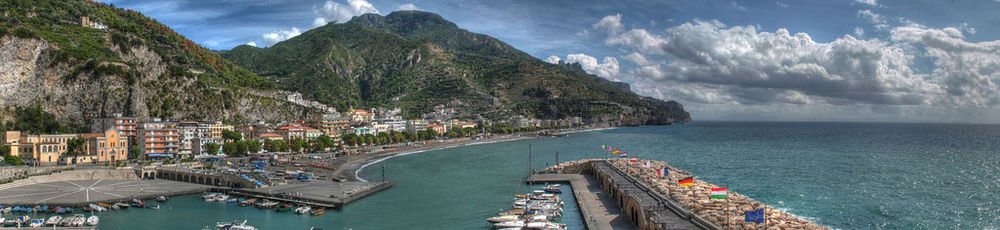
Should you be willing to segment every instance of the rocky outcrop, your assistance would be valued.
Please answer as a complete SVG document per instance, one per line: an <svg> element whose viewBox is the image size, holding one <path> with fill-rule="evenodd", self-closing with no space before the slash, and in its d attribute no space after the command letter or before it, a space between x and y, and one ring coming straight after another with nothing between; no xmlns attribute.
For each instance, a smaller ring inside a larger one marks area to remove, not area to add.
<svg viewBox="0 0 1000 230"><path fill-rule="evenodd" d="M251 95L226 88L210 88L199 83L196 77L179 75L168 70L168 66L155 51L143 45L132 47L111 46L111 51L121 58L121 62L103 62L72 60L56 60L56 52L60 49L43 39L2 36L0 40L0 108L39 105L65 123L87 125L92 118L106 117L116 113L143 118L155 117L208 120L236 119L247 120L287 120L300 117L306 109L292 104ZM90 71L96 67L112 67L120 70L108 72Z"/></svg>

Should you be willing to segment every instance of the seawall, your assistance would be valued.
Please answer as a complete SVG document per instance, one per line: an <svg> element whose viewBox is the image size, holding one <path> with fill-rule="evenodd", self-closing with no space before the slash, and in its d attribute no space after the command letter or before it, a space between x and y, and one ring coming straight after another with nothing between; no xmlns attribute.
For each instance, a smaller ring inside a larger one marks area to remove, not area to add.
<svg viewBox="0 0 1000 230"><path fill-rule="evenodd" d="M650 167L643 167L641 163L647 161L630 162L626 159L590 159L569 162L549 167L541 171L573 173L592 173L602 181L604 187L616 200L627 216L641 229L672 229L682 226L677 224L679 219L703 229L826 229L826 228L763 204L730 190L727 199L710 199L710 189L718 186L696 179L693 186L686 187L677 185L677 180L693 176L688 172L670 167L666 162L650 161ZM744 212L756 210L764 207L766 214L766 223L752 223L744 221ZM667 167L670 171L667 177L657 175L656 169Z"/></svg>

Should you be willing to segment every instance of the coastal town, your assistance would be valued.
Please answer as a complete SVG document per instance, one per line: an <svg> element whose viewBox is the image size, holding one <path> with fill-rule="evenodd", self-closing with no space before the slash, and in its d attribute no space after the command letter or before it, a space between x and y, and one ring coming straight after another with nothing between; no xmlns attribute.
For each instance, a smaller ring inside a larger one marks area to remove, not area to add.
<svg viewBox="0 0 1000 230"><path fill-rule="evenodd" d="M353 154L362 153L357 148L387 144L410 143L429 140L466 137L479 138L492 133L502 134L549 129L580 127L592 124L608 125L613 123L605 120L597 121L585 121L579 117L551 120L542 120L516 115L500 121L454 119L457 109L444 106L435 107L432 113L423 114L421 119L403 119L400 108L350 109L344 113L315 101L303 99L300 93L279 91L288 102L316 109L302 120L266 122L236 123L217 121L200 121L129 117L121 114L94 119L88 133L29 133L16 130L4 131L1 141L3 148L1 152L9 164L38 166L61 165L109 165L140 161L191 160L223 156L245 156L249 154L300 152L336 152L340 154Z"/></svg>

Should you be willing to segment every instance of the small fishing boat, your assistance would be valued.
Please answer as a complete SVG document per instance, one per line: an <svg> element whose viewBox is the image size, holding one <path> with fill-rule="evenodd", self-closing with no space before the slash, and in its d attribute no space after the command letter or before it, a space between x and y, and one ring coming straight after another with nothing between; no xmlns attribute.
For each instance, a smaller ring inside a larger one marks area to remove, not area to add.
<svg viewBox="0 0 1000 230"><path fill-rule="evenodd" d="M139 199L132 199L131 201L131 205L135 207L145 207L146 203L143 201Z"/></svg>
<svg viewBox="0 0 1000 230"><path fill-rule="evenodd" d="M129 208L130 206L129 204L122 202L118 202L113 204L115 205L113 206L116 206L120 208Z"/></svg>
<svg viewBox="0 0 1000 230"><path fill-rule="evenodd" d="M92 215L86 219L86 225L90 226L94 226L98 225L100 220L98 216L94 215Z"/></svg>
<svg viewBox="0 0 1000 230"><path fill-rule="evenodd" d="M44 224L46 220L44 219L34 219L30 221L29 226L34 228L36 227L40 227Z"/></svg>
<svg viewBox="0 0 1000 230"><path fill-rule="evenodd" d="M278 208L274 211L281 212L286 212L291 210L292 209L292 205L288 204L282 204L278 206Z"/></svg>
<svg viewBox="0 0 1000 230"><path fill-rule="evenodd" d="M310 215L313 216L317 216L325 214L325 211L326 209L322 207L319 208L315 209L314 208L311 212L310 210Z"/></svg>
<svg viewBox="0 0 1000 230"><path fill-rule="evenodd" d="M548 193L554 193L559 194L557 193L562 193L561 188L562 187L558 184L552 184L554 185L549 185L545 187L544 187L543 191L547 192Z"/></svg>
<svg viewBox="0 0 1000 230"><path fill-rule="evenodd" d="M63 218L64 217L58 216L51 216L53 217L49 217L47 221L46 220L45 225L58 225L59 223Z"/></svg>
<svg viewBox="0 0 1000 230"><path fill-rule="evenodd" d="M302 205L295 209L295 213L300 214L308 214L311 209L311 207L307 205Z"/></svg>
<svg viewBox="0 0 1000 230"><path fill-rule="evenodd" d="M260 208L264 208L267 209L272 208L278 205L280 203L278 202L268 200L264 199L261 203L256 204L256 207Z"/></svg>
<svg viewBox="0 0 1000 230"><path fill-rule="evenodd" d="M167 197L163 196L159 196L155 199L159 202L165 202L167 201Z"/></svg>
<svg viewBox="0 0 1000 230"><path fill-rule="evenodd" d="M258 199L256 198L251 198L253 199L246 200L242 202L240 202L240 206L245 206L252 205L256 203Z"/></svg>
<svg viewBox="0 0 1000 230"><path fill-rule="evenodd" d="M73 218L74 218L73 216L69 216L64 218L58 222L58 226L70 226Z"/></svg>
<svg viewBox="0 0 1000 230"><path fill-rule="evenodd" d="M73 217L72 221L70 223L71 226L83 226L86 220L86 217L82 214L75 214Z"/></svg>
<svg viewBox="0 0 1000 230"><path fill-rule="evenodd" d="M102 212L107 210L106 208L101 206L97 204L89 204L88 207L93 211Z"/></svg>
<svg viewBox="0 0 1000 230"><path fill-rule="evenodd" d="M12 207L5 207L2 209L0 209L0 212L5 213L10 213L12 209Z"/></svg>
<svg viewBox="0 0 1000 230"><path fill-rule="evenodd" d="M152 205L150 206L146 206L146 207L154 210L158 210L160 209L160 205Z"/></svg>
<svg viewBox="0 0 1000 230"><path fill-rule="evenodd" d="M231 198L225 201L227 202L224 203L230 204L234 203L238 203L238 199L236 198Z"/></svg>
<svg viewBox="0 0 1000 230"><path fill-rule="evenodd" d="M214 200L214 201L219 202L223 202L227 201L230 197L229 196L224 194L219 194L221 195L216 196Z"/></svg>

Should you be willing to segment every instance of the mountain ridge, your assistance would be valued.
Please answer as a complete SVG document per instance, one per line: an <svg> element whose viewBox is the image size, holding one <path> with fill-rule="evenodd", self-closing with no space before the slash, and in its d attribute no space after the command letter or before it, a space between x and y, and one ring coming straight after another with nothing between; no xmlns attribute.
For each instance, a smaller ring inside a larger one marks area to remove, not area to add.
<svg viewBox="0 0 1000 230"><path fill-rule="evenodd" d="M440 105L459 105L466 110L461 117L499 119L515 115L552 119L578 116L598 121L616 120L628 125L661 124L692 120L680 103L636 95L623 83L616 83L563 65L547 63L490 36L469 32L433 13L418 11L397 11L385 16L374 14L360 15L345 23L329 23L267 48L240 46L219 53L224 57L263 76L277 81L282 88L299 90L307 97L344 109L356 107L397 106L404 108L404 117L417 117Z"/></svg>

